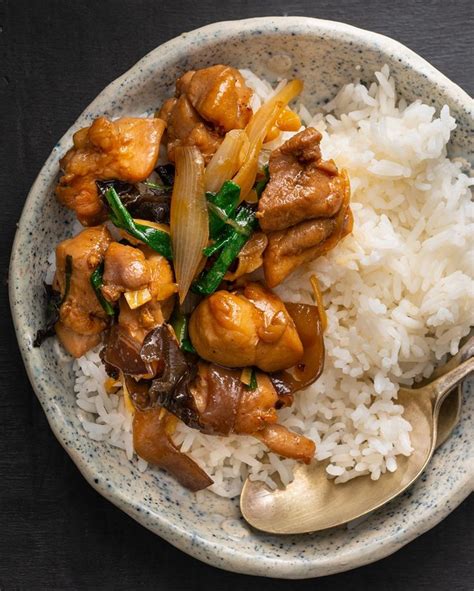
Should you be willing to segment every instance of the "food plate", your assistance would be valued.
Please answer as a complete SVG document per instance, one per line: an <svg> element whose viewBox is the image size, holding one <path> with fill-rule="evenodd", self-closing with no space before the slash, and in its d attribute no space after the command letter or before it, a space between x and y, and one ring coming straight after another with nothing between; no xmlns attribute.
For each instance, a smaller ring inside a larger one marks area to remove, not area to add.
<svg viewBox="0 0 474 591"><path fill-rule="evenodd" d="M426 473L409 491L362 522L318 534L280 537L262 534L248 527L240 516L237 499L230 501L206 492L198 500L165 473L149 471L143 474L120 451L88 439L78 419L73 393L73 374L70 365L59 361L51 340L39 349L32 348L32 341L41 321L41 290L51 245L70 235L73 216L51 198L57 177L58 161L71 142L72 134L100 115L116 116L151 114L159 103L173 93L174 81L183 70L219 63L250 69L272 81L282 77L300 77L305 80L304 102L313 109L331 98L337 89L353 80L356 68L362 80L369 79L386 63L395 79L400 93L409 101L421 98L437 107L448 104L458 126L451 138L450 155L468 158L473 117L472 101L465 93L417 55L393 40L339 23L298 17L264 18L214 24L183 35L154 50L129 71L106 88L85 111L55 147L36 180L27 199L14 243L10 271L10 301L19 344L30 379L56 436L89 482L103 495L142 524L184 551L217 567L248 574L290 578L321 576L357 567L390 554L437 523L460 503L473 489L473 426L471 420L474 404L466 392L460 423L453 435L435 455Z"/></svg>

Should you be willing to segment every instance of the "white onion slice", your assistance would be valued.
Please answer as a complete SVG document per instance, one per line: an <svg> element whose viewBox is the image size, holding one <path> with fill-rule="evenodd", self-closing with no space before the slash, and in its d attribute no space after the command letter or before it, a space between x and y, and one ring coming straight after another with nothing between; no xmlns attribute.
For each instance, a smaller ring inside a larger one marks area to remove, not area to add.
<svg viewBox="0 0 474 591"><path fill-rule="evenodd" d="M209 223L204 180L204 160L198 148L194 146L180 146L175 149L175 178L171 202L170 231L173 250L173 261L177 283L180 303L182 303L199 268L203 257L202 251L208 243L209 235Z"/></svg>
<svg viewBox="0 0 474 591"><path fill-rule="evenodd" d="M243 157L248 153L249 143L245 130L235 129L228 132L206 168L205 179L206 191L216 192L220 190L224 182L232 178L241 166Z"/></svg>
<svg viewBox="0 0 474 591"><path fill-rule="evenodd" d="M239 171L232 180L241 187L241 192L240 197L242 201L250 192L255 182L258 169L258 158L265 138L270 130L274 125L280 114L290 101L300 94L303 88L303 83L299 80L292 80L264 104L252 117L245 130L249 140L249 147L245 161Z"/></svg>

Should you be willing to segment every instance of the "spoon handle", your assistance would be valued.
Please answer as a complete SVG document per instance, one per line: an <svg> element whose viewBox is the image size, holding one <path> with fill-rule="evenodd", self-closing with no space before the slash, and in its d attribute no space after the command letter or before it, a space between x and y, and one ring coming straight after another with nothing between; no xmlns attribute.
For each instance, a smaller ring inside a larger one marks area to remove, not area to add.
<svg viewBox="0 0 474 591"><path fill-rule="evenodd" d="M461 363L458 367L457 367L449 371L445 374L441 376L427 386L426 387L430 393L430 397L434 404L435 409L441 404L448 392L460 382L470 373L474 371L474 356Z"/></svg>

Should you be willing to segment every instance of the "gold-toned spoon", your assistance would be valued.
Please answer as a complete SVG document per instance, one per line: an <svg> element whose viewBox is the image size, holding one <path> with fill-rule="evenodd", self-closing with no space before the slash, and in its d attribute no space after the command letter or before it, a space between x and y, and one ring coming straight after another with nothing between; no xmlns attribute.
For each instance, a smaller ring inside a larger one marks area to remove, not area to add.
<svg viewBox="0 0 474 591"><path fill-rule="evenodd" d="M336 485L326 477L326 462L313 462L310 466L300 465L295 469L295 479L283 490L270 490L263 483L247 480L242 491L240 502L242 514L248 523L256 528L270 533L291 534L313 532L344 524L377 509L400 494L418 478L431 458L437 442L437 427L440 408L448 393L474 370L474 356L424 386L416 389L400 388L397 402L405 407L403 416L413 425L410 437L414 451L410 457L397 456L398 469L392 473L387 472L376 482L367 477L360 477L343 484Z"/></svg>
<svg viewBox="0 0 474 591"><path fill-rule="evenodd" d="M442 403L439 412L437 433L435 449L439 447L448 439L459 420L461 411L462 397L462 382L458 386L450 391ZM474 336L468 336L456 355L452 357L443 365L434 370L430 380L437 378L458 366L461 362L474 356Z"/></svg>

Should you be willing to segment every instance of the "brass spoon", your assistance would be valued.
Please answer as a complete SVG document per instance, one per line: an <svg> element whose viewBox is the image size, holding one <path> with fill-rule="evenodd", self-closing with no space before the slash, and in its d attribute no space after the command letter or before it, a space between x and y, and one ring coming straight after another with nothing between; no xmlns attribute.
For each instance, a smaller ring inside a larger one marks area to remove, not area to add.
<svg viewBox="0 0 474 591"><path fill-rule="evenodd" d="M448 439L459 420L461 411L462 395L462 383L450 391L442 403L439 411L437 433L435 449L439 447ZM457 354L452 357L442 366L437 368L431 376L431 380L437 378L458 366L461 362L474 356L474 336L470 336L465 342L459 350Z"/></svg>
<svg viewBox="0 0 474 591"><path fill-rule="evenodd" d="M242 515L249 524L263 531L282 534L292 534L312 532L338 526L363 516L380 507L400 494L420 476L430 459L436 446L438 417L442 403L451 389L461 382L465 376L474 370L474 356L425 386L415 389L400 388L397 403L405 407L403 416L413 425L410 435L414 451L410 457L397 456L398 469L393 473L387 472L376 482L367 477L360 477L343 484L336 485L328 478L325 470L327 463L314 461L310 466L300 465L295 469L295 479L283 490L270 490L261 482L247 480L243 488L240 500Z"/></svg>

